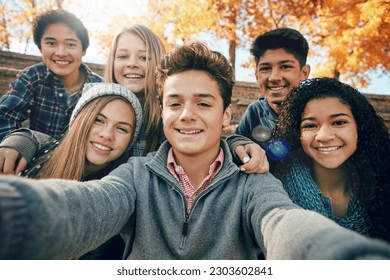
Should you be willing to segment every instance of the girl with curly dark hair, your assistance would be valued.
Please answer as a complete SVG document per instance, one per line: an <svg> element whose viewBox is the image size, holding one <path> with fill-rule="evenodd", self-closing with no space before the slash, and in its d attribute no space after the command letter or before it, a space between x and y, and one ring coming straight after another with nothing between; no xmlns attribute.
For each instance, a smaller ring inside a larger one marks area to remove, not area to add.
<svg viewBox="0 0 390 280"><path fill-rule="evenodd" d="M341 225L369 236L390 240L390 147L389 132L382 119L361 93L350 86L332 78L317 78L307 80L290 92L283 103L273 136L281 143L288 143L292 149L289 155L276 166L274 174L282 181L286 190L294 202L306 209L314 210L332 219Z"/></svg>

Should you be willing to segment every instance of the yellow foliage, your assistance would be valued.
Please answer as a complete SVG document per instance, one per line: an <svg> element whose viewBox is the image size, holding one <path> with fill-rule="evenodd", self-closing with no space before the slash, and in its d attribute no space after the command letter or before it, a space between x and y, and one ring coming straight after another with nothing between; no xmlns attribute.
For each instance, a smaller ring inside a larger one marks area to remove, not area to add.
<svg viewBox="0 0 390 280"><path fill-rule="evenodd" d="M148 0L148 10L145 14L135 18L129 18L124 14L116 17L104 32L96 32L92 34L99 39L103 50L107 49L111 42L114 33L126 23L141 23L150 27L163 41L168 50L173 46L205 38L199 36L204 32L227 41L230 47L229 54L235 58L235 48L243 47L247 49L249 44L257 36L271 29L282 27L289 27L298 29L308 40L310 44L310 57L324 62L314 66L312 76L336 76L358 86L365 86L369 81L365 72L378 69L389 76L390 60L390 0L384 0ZM72 0L62 1L24 0L4 1L0 6L0 43L3 48L8 36L22 40L31 36L31 20L38 12ZM90 11L96 14L96 21L102 15L97 11ZM244 62L244 65L250 67L251 63ZM15 5L6 5L11 2Z"/></svg>

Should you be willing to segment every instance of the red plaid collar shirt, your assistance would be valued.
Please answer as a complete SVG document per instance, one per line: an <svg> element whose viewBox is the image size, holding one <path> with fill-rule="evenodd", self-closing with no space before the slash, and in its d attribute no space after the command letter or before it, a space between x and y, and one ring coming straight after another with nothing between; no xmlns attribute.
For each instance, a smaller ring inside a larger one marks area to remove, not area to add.
<svg viewBox="0 0 390 280"><path fill-rule="evenodd" d="M196 188L191 184L187 175L184 170L181 166L177 164L174 158L172 149L171 147L168 154L167 167L171 174L178 180L179 184L185 195L187 203L187 213L189 213L195 200L197 196L207 188L210 184L212 180L220 170L222 168L222 164L224 159L224 154L222 148L220 148L220 152L215 160L210 166L208 175L204 179L198 188Z"/></svg>

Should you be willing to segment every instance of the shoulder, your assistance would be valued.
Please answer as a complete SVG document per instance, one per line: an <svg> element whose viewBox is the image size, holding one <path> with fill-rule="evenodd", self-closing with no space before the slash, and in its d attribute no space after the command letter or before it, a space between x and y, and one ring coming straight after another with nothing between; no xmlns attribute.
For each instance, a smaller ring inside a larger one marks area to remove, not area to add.
<svg viewBox="0 0 390 280"><path fill-rule="evenodd" d="M127 162L120 165L113 170L110 174L124 179L134 178L134 180L146 176L147 170L146 163L147 163L152 159L149 155L147 156L133 156L129 158ZM136 174L142 174L142 176L136 176Z"/></svg>
<svg viewBox="0 0 390 280"><path fill-rule="evenodd" d="M245 112L246 117L249 118L253 117L254 115L259 116L265 115L268 110L268 106L269 107L266 99L264 98L260 98L250 104L248 106Z"/></svg>
<svg viewBox="0 0 390 280"><path fill-rule="evenodd" d="M263 108L264 104L263 104L265 100L264 98L259 98L248 105L247 110L251 110L251 111L255 110L259 110Z"/></svg>
<svg viewBox="0 0 390 280"><path fill-rule="evenodd" d="M86 75L86 77L88 82L102 82L103 80L103 78L98 74L94 72L84 63L83 62L80 66L80 70L84 72Z"/></svg>
<svg viewBox="0 0 390 280"><path fill-rule="evenodd" d="M17 78L18 77L37 77L37 75L43 75L47 73L47 68L45 64L43 63L39 63L27 67L18 72Z"/></svg>

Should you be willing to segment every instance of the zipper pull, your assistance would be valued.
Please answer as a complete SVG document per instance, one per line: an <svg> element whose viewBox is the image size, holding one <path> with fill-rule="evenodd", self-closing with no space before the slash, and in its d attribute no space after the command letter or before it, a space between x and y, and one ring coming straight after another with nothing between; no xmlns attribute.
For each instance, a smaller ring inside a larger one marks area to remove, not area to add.
<svg viewBox="0 0 390 280"><path fill-rule="evenodd" d="M182 229L182 235L186 236L188 231L188 219L189 215L187 214L186 214L184 222Z"/></svg>

